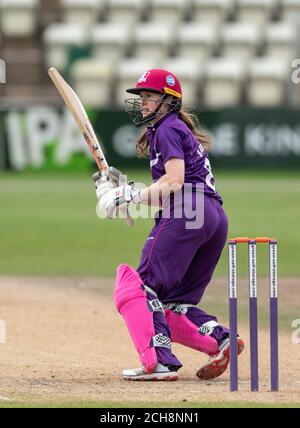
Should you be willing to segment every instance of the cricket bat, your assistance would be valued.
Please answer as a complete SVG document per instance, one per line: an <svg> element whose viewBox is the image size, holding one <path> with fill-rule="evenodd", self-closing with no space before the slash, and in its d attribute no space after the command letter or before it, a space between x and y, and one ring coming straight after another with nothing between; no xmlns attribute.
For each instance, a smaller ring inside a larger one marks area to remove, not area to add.
<svg viewBox="0 0 300 428"><path fill-rule="evenodd" d="M96 135L85 110L75 91L69 86L55 67L51 67L48 71L49 75L72 115L83 135L85 140L88 145L102 176L107 176L109 167ZM122 211L125 220L129 227L133 225L133 220L130 215L127 207Z"/></svg>

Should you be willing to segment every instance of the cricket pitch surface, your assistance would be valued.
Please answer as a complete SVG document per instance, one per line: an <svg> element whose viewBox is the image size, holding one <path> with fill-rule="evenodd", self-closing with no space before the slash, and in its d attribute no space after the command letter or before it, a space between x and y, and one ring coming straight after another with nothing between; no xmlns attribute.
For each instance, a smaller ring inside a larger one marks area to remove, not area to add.
<svg viewBox="0 0 300 428"><path fill-rule="evenodd" d="M129 405L153 403L185 404L235 402L275 404L300 404L300 344L293 340L297 335L291 325L299 308L299 280L295 278L284 278L279 281L279 311L280 315L279 330L279 392L270 392L270 367L268 317L268 298L267 281L259 292L259 312L262 306L264 313L259 320L259 362L260 392L250 392L248 311L246 279L241 285L239 313L239 334L245 339L246 347L239 359L239 392L229 393L229 369L218 379L211 381L200 381L196 376L197 369L207 361L207 356L196 351L174 344L173 351L183 363L178 382L128 382L121 378L122 369L139 367L139 360L122 319L115 309L112 296L114 280L107 278L80 278L0 277L0 317L5 323L5 343L0 343L1 378L0 401L2 405L8 400L18 403L38 404L54 401L59 404L73 401L97 401L100 408L102 402ZM200 307L218 317L220 322L227 324L228 318L227 279L215 278L207 289L207 296Z"/></svg>

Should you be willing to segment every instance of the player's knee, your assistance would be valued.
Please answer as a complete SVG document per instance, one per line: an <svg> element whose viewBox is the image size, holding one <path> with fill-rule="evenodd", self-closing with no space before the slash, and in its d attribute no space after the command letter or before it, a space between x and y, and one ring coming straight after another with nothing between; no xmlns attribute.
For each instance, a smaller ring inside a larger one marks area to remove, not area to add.
<svg viewBox="0 0 300 428"><path fill-rule="evenodd" d="M118 266L117 270L115 287L114 296L114 300L117 310L120 312L122 306L130 300L138 298L145 298L145 291L143 290L143 286L142 281L137 271L130 266L126 264L122 264Z"/></svg>

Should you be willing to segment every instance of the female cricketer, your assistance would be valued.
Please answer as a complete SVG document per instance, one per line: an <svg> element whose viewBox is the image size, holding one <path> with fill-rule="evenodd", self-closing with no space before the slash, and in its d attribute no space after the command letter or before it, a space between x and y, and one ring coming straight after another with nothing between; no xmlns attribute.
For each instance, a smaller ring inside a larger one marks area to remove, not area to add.
<svg viewBox="0 0 300 428"><path fill-rule="evenodd" d="M123 371L123 378L130 380L178 380L178 369L183 365L172 352L171 343L176 342L209 355L209 361L196 372L198 378L208 380L220 376L227 368L229 361L229 329L218 323L216 317L201 310L198 305L211 279L227 239L228 223L221 197L215 188L215 182L208 157L209 137L198 128L196 118L182 108L182 90L178 78L171 72L160 69L150 69L141 76L134 87L126 91L138 97L125 100L126 108L135 125L143 128L137 143L137 156L150 156L150 166L153 183L143 190L136 189L132 182L117 187L111 180L97 185L98 209L108 217L116 217L119 209L131 204L159 205L160 209L155 218L155 224L144 244L138 269L122 263L117 269L114 299L118 311L122 315L139 356L142 367ZM238 353L242 352L244 345L243 340L238 338Z"/></svg>

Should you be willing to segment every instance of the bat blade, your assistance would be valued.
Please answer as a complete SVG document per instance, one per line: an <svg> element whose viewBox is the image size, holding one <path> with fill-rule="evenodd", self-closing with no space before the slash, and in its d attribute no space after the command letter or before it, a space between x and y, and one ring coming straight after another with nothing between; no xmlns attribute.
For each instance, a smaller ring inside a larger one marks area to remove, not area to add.
<svg viewBox="0 0 300 428"><path fill-rule="evenodd" d="M83 135L87 143L100 171L105 173L108 169L108 165L98 140L96 135L83 106L76 93L63 78L54 66L47 71L50 77L64 101L72 115Z"/></svg>
<svg viewBox="0 0 300 428"><path fill-rule="evenodd" d="M83 135L85 140L88 145L97 165L99 169L104 175L108 175L108 164L100 145L96 135L85 110L80 100L75 92L71 87L64 79L55 67L51 67L48 71L49 76L63 99L66 105L76 122ZM124 214L124 219L129 226L133 226L133 220L130 215L126 206L125 208L120 211Z"/></svg>

